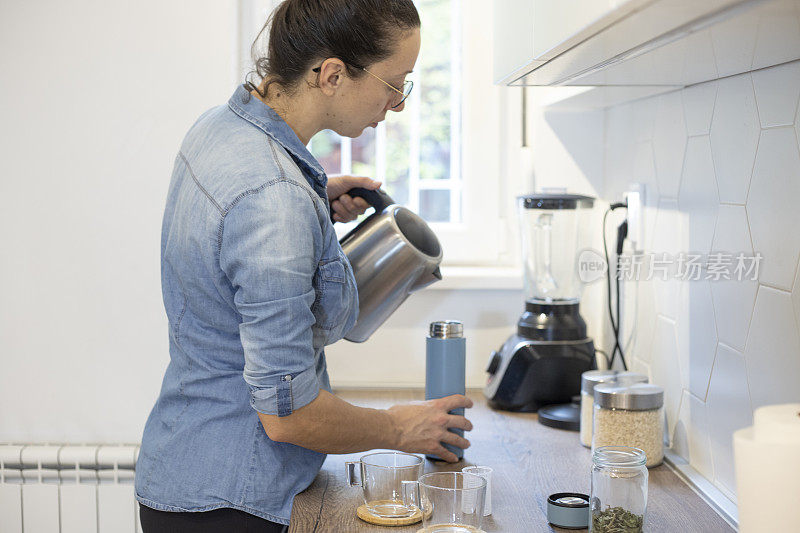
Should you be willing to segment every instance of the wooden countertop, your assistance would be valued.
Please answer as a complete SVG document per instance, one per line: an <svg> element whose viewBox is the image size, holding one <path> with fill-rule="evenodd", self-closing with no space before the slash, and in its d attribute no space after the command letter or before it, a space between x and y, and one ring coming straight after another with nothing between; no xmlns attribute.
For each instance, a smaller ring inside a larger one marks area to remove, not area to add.
<svg viewBox="0 0 800 533"><path fill-rule="evenodd" d="M535 414L498 411L490 409L480 391L468 391L476 406L466 411L475 428L465 436L472 442L462 461L454 464L425 462L425 471L458 471L471 463L493 467L492 515L484 518L483 528L486 532L520 533L562 531L572 531L549 526L546 517L546 500L548 495L557 492L578 492L590 494L591 451L580 444L578 433L550 428L539 423ZM360 488L346 486L344 461L357 459L364 454L329 455L312 485L295 498L289 531L295 533L417 532L422 524L403 527L384 527L367 524L356 517L356 509L363 501ZM662 465L649 471L649 488L645 532L713 533L734 531L725 521L666 466ZM348 391L335 391L338 396L356 405L385 409L394 404L425 398L422 391Z"/></svg>

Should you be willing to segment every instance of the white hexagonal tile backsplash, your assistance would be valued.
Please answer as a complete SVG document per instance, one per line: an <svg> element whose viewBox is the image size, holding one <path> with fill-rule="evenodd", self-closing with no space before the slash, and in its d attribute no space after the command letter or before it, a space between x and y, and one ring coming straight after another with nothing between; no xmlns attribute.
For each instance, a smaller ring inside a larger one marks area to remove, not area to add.
<svg viewBox="0 0 800 533"><path fill-rule="evenodd" d="M800 155L793 127L784 127L762 131L755 163L747 206L748 219L755 252L763 254L759 277L759 281L787 290L791 289L800 250L800 210L797 205L800 194Z"/></svg>
<svg viewBox="0 0 800 533"><path fill-rule="evenodd" d="M794 308L795 318L798 327L798 331L800 331L800 268L798 268L797 272L793 286L792 295L792 299Z"/></svg>
<svg viewBox="0 0 800 533"><path fill-rule="evenodd" d="M753 72L752 77L760 120L761 126L765 128L774 126L787 125L792 125L800 96L800 61L793 62L762 70Z"/></svg>
<svg viewBox="0 0 800 533"><path fill-rule="evenodd" d="M730 492L735 493L735 479L733 459L732 438L733 431L752 425L752 411L748 389L747 373L744 358L741 354L732 349L720 344L718 348L706 402L709 427L709 433L715 478L715 483L720 484Z"/></svg>
<svg viewBox="0 0 800 533"><path fill-rule="evenodd" d="M759 287L745 351L749 387L753 408L772 404L796 402L800 401L800 339L794 315L794 307L789 293L763 286Z"/></svg>
<svg viewBox="0 0 800 533"><path fill-rule="evenodd" d="M698 471L708 479L713 479L713 464L710 447L707 408L705 403L687 391L683 391L677 423L674 434L672 450L688 461Z"/></svg>
<svg viewBox="0 0 800 533"><path fill-rule="evenodd" d="M624 288L624 303L627 314L623 314L623 329L632 329L633 335L626 333L624 338L631 340L625 343L626 353L645 363L649 363L652 359L652 343L655 330L655 322L653 318L658 314L655 302L655 287L653 282L643 280L636 283L625 283Z"/></svg>
<svg viewBox="0 0 800 533"><path fill-rule="evenodd" d="M636 143L633 159L633 175L630 181L645 185L644 198L644 208L642 214L645 238L643 243L637 243L637 250L651 249L652 238L659 198L658 186L656 179L652 141L643 141Z"/></svg>
<svg viewBox="0 0 800 533"><path fill-rule="evenodd" d="M750 74L743 74L718 81L718 90L710 133L713 158L719 189L720 201L727 203L745 204L753 161L755 157L760 128Z"/></svg>
<svg viewBox="0 0 800 533"><path fill-rule="evenodd" d="M656 328L653 343L650 367L652 382L664 388L665 392L664 405L667 420L670 442L676 425L682 390L681 373L678 352L675 324L671 319L660 316L656 319Z"/></svg>
<svg viewBox="0 0 800 533"><path fill-rule="evenodd" d="M737 278L727 280L722 279L710 283L715 311L717 331L720 341L739 350L744 351L749 326L758 286L757 281ZM733 257L741 253L752 256L753 252L745 207L721 204L718 211L718 217L711 251L718 253L726 253Z"/></svg>
<svg viewBox="0 0 800 533"><path fill-rule="evenodd" d="M705 400L717 344L717 336L714 311L709 280L683 282L681 288L680 301L681 309L677 321L678 349L681 365L683 387L688 390L699 399Z"/></svg>
<svg viewBox="0 0 800 533"><path fill-rule="evenodd" d="M674 449L724 493L735 500L732 431L752 424L752 408L773 403L800 401L800 210L800 104L800 60L787 64L704 83L676 92L635 102L620 114L609 108L607 118L616 117L606 130L606 164L617 171L605 177L607 190L623 190L630 181L650 182L655 168L654 188L658 190L654 221L645 226L645 251L658 254L665 252L674 258L682 252L730 253L733 279L716 281L677 281L673 264L668 281L640 281L636 287L628 287L622 316L635 318L635 331L630 344L631 367L650 373L651 381L665 387L665 412ZM721 76L731 75L730 69L748 66L756 46L754 35L723 25L712 29L713 44L733 43L734 47L718 67ZM736 254L762 253L758 280L735 279ZM794 32L788 21L775 31ZM652 162L648 153L649 131L652 135ZM630 180L623 169L633 172Z"/></svg>
<svg viewBox="0 0 800 533"><path fill-rule="evenodd" d="M679 196L679 207L682 214L682 221L684 225L683 233L688 236L688 252L699 252L706 255L710 250L717 216L717 207L719 202L717 185L709 140L707 136L689 138L686 150Z"/></svg>
<svg viewBox="0 0 800 533"><path fill-rule="evenodd" d="M656 214L652 240L653 261L662 261L669 263L681 253L688 250L685 245L688 239L683 233L685 226L682 221L683 215L679 210L676 201L662 199L659 203L658 210ZM679 282L675 277L675 265L671 262L669 271L664 275L659 272L655 273L652 280L647 282L653 284L655 291L656 308L659 313L672 319L676 319L678 314Z"/></svg>
<svg viewBox="0 0 800 533"><path fill-rule="evenodd" d="M688 136L704 135L708 134L710 130L713 113L717 92L717 81L712 81L707 83L702 83L689 87L682 91L682 97Z"/></svg>
<svg viewBox="0 0 800 533"><path fill-rule="evenodd" d="M658 103L653 140L654 145L656 174L659 186L659 192L662 197L677 198L683 162L683 157L687 138L680 90L658 96Z"/></svg>

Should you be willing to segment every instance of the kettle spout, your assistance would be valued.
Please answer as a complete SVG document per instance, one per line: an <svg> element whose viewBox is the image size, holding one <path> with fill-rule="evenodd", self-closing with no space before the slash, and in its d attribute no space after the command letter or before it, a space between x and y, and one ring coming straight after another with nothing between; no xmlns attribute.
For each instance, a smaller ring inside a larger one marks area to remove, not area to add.
<svg viewBox="0 0 800 533"><path fill-rule="evenodd" d="M426 287L437 281L442 280L442 275L438 266L431 272L424 272L416 281L410 288L409 292L414 292Z"/></svg>

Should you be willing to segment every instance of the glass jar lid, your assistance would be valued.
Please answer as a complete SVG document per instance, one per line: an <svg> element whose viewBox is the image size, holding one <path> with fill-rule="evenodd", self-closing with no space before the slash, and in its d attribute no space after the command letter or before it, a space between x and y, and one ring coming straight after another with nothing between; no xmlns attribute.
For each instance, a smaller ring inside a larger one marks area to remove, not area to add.
<svg viewBox="0 0 800 533"><path fill-rule="evenodd" d="M644 374L628 371L606 370L595 370L583 372L581 380L582 392L593 396L595 386L601 383L608 384L614 384L618 386L629 385L637 383L648 383L648 377Z"/></svg>
<svg viewBox="0 0 800 533"><path fill-rule="evenodd" d="M618 373L615 377L615 382L620 386L624 386L631 385L639 383L648 383L649 381L647 375L635 372L629 371L623 371Z"/></svg>
<svg viewBox="0 0 800 533"><path fill-rule="evenodd" d="M592 396L596 384L612 381L619 371L615 370L590 370L582 373L581 378L581 391Z"/></svg>
<svg viewBox="0 0 800 533"><path fill-rule="evenodd" d="M602 408L630 410L649 410L663 407L664 388L656 385L643 383L637 383L630 385L622 385L611 383L597 384L594 390L594 403Z"/></svg>

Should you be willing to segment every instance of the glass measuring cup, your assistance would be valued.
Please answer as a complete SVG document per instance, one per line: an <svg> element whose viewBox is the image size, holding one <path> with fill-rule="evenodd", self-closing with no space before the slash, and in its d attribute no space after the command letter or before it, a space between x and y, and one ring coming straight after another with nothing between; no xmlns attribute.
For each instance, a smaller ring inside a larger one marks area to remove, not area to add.
<svg viewBox="0 0 800 533"><path fill-rule="evenodd" d="M419 507L422 511L424 533L476 533L481 532L487 481L479 475L462 472L433 472L421 476L418 481L403 481L403 501L406 505Z"/></svg>
<svg viewBox="0 0 800 533"><path fill-rule="evenodd" d="M347 480L349 486L362 486L363 496L367 509L374 515L385 518L400 518L412 516L417 509L415 505L405 505L402 496L402 483L408 481L416 481L423 472L423 459L415 455L398 452L378 452L362 456L359 461L349 461L345 463ZM355 475L358 466L359 476Z"/></svg>

